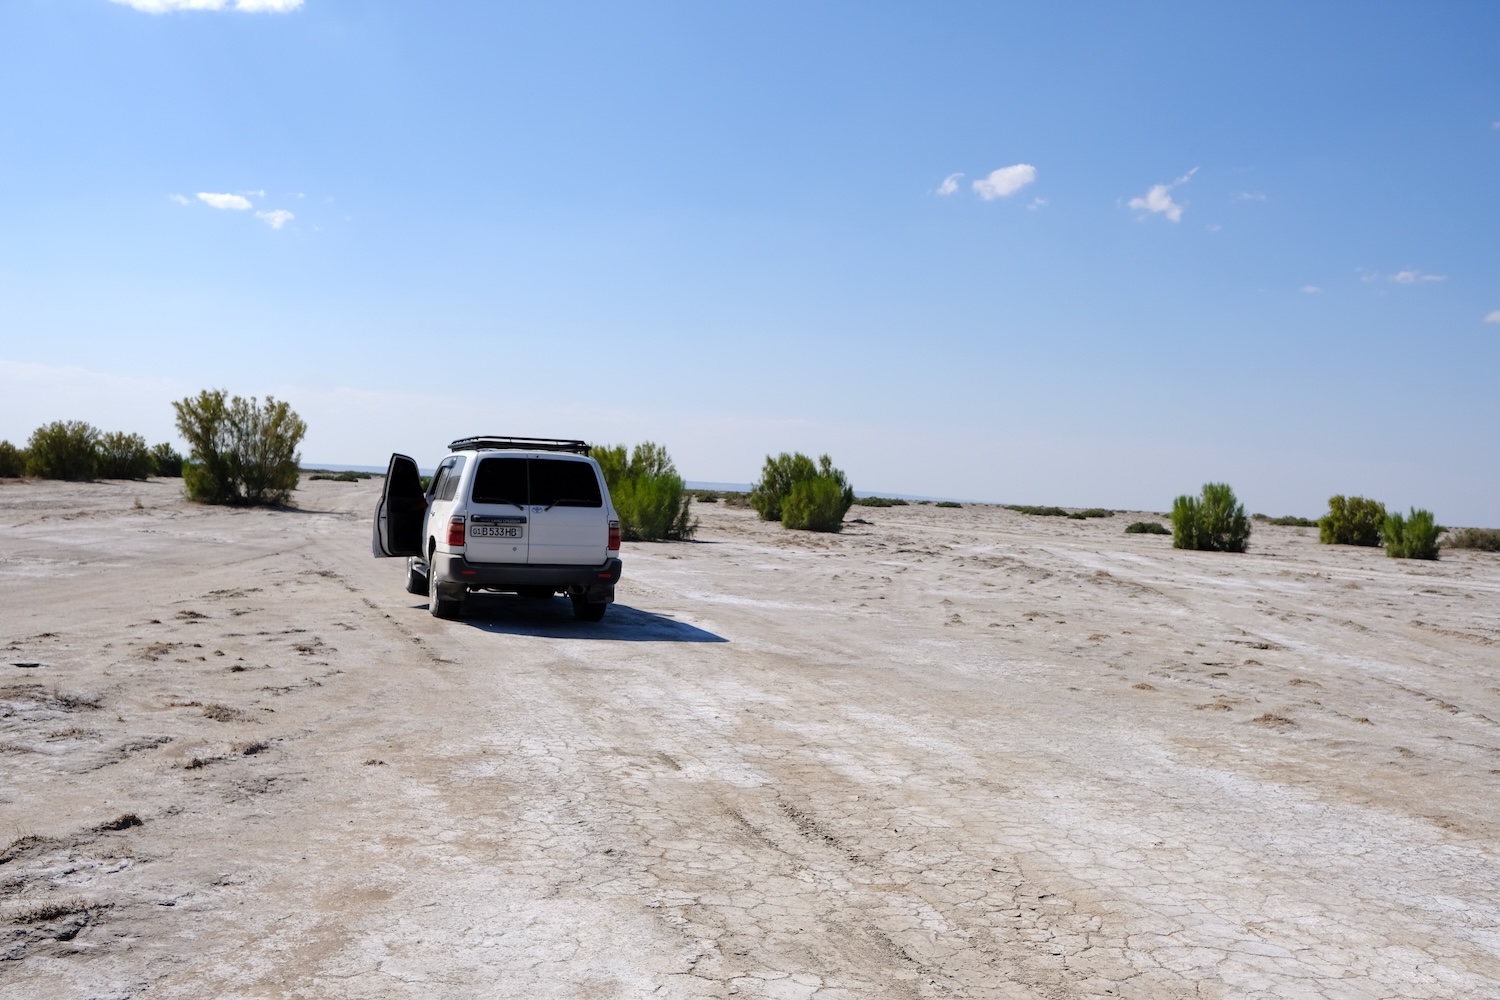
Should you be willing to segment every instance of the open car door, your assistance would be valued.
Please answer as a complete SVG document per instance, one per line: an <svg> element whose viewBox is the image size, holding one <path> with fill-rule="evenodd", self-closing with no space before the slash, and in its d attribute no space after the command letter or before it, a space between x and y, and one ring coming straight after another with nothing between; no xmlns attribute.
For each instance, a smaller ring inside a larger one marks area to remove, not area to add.
<svg viewBox="0 0 1500 1000"><path fill-rule="evenodd" d="M410 457L393 453L388 467L384 488L375 516L372 544L373 554L378 557L421 556L423 523L427 505L417 465Z"/></svg>

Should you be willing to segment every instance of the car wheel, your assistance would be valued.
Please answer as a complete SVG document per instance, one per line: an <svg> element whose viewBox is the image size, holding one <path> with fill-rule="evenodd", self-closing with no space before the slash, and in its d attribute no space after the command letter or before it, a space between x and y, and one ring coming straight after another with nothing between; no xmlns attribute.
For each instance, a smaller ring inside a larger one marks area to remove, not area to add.
<svg viewBox="0 0 1500 1000"><path fill-rule="evenodd" d="M462 600L449 599L441 597L435 575L431 573L429 568L428 582L429 611L435 617L446 619L454 619L460 616L462 608Z"/></svg>
<svg viewBox="0 0 1500 1000"><path fill-rule="evenodd" d="M409 557L407 561L405 588L409 594L424 595L428 593L428 583L426 571L417 569L418 560L414 557Z"/></svg>
<svg viewBox="0 0 1500 1000"><path fill-rule="evenodd" d="M586 598L576 597L573 601L574 618L579 621L596 622L602 620L608 607L608 603L590 603Z"/></svg>

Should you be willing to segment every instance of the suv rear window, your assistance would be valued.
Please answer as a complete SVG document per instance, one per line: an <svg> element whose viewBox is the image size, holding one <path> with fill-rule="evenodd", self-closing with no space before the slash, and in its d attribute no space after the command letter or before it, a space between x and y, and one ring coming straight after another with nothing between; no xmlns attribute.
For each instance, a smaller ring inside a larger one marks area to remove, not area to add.
<svg viewBox="0 0 1500 1000"><path fill-rule="evenodd" d="M601 507L603 503L596 474L591 463L580 461L492 457L482 459L475 473L471 497L475 504L501 504L579 507Z"/></svg>
<svg viewBox="0 0 1500 1000"><path fill-rule="evenodd" d="M530 502L535 505L574 507L601 507L602 503L598 482L593 466L587 462L547 459L530 459Z"/></svg>

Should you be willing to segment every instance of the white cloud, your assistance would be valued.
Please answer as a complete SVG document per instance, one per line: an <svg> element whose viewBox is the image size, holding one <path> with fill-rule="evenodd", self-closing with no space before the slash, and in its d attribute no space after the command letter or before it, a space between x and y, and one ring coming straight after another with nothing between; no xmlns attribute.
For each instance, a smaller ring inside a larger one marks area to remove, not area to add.
<svg viewBox="0 0 1500 1000"><path fill-rule="evenodd" d="M248 197L255 197L264 198L266 193L263 189L261 190L242 190L236 193Z"/></svg>
<svg viewBox="0 0 1500 1000"><path fill-rule="evenodd" d="M1486 316L1484 321L1487 323L1495 323L1500 324L1500 310L1493 311Z"/></svg>
<svg viewBox="0 0 1500 1000"><path fill-rule="evenodd" d="M1405 270L1389 276L1390 281L1402 284L1412 284L1418 282L1439 282L1447 280L1447 275L1424 274L1418 270Z"/></svg>
<svg viewBox="0 0 1500 1000"><path fill-rule="evenodd" d="M1305 294L1316 294L1321 293L1322 289L1320 287L1309 284L1303 286L1300 290Z"/></svg>
<svg viewBox="0 0 1500 1000"><path fill-rule="evenodd" d="M1186 174L1178 178L1171 183L1154 185L1145 196L1133 198L1127 203L1130 208L1151 213L1164 214L1169 221L1180 222L1185 206L1174 201L1170 193L1174 188L1190 181L1198 168L1194 167Z"/></svg>
<svg viewBox="0 0 1500 1000"><path fill-rule="evenodd" d="M198 199L217 209L234 210L242 211L248 210L253 206L247 199L237 194L217 193L207 193L201 192L196 195Z"/></svg>
<svg viewBox="0 0 1500 1000"><path fill-rule="evenodd" d="M1207 232L1216 233L1222 231L1222 225L1217 223L1206 225Z"/></svg>
<svg viewBox="0 0 1500 1000"><path fill-rule="evenodd" d="M1261 192L1244 191L1239 193L1235 196L1235 201L1250 201L1265 202L1268 196Z"/></svg>
<svg viewBox="0 0 1500 1000"><path fill-rule="evenodd" d="M1039 196L1034 198L1028 205L1028 210L1033 212L1045 207L1049 204L1049 200Z"/></svg>
<svg viewBox="0 0 1500 1000"><path fill-rule="evenodd" d="M1034 166L1027 164L1017 164L995 170L986 177L973 182L972 188L984 201L1010 196L1035 180L1037 172Z"/></svg>
<svg viewBox="0 0 1500 1000"><path fill-rule="evenodd" d="M153 14L160 14L184 10L218 10L231 9L248 13L268 12L279 13L292 11L302 6L303 0L227 0L113 0L113 2L127 5L138 11Z"/></svg>
<svg viewBox="0 0 1500 1000"><path fill-rule="evenodd" d="M295 216L291 211L278 209L270 211L259 211L255 212L256 217L265 221L274 229L280 230L287 222L294 220Z"/></svg>
<svg viewBox="0 0 1500 1000"><path fill-rule="evenodd" d="M174 201L180 205L185 206L190 205L190 200L181 194L173 194L168 196L170 200Z"/></svg>
<svg viewBox="0 0 1500 1000"><path fill-rule="evenodd" d="M954 194L958 188L958 179L964 176L962 173L954 173L947 176L937 189L936 193L940 196L948 196Z"/></svg>

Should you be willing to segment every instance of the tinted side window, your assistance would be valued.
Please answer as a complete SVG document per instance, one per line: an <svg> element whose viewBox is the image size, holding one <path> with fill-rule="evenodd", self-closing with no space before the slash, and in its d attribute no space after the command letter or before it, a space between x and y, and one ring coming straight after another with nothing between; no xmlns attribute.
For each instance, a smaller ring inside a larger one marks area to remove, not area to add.
<svg viewBox="0 0 1500 1000"><path fill-rule="evenodd" d="M440 464L429 484L429 495L440 500L440 495L451 469L451 459Z"/></svg>
<svg viewBox="0 0 1500 1000"><path fill-rule="evenodd" d="M475 504L506 504L525 505L528 500L527 460L523 458L494 458L482 458L476 470L471 498Z"/></svg>
<svg viewBox="0 0 1500 1000"><path fill-rule="evenodd" d="M579 507L601 507L602 503L598 480L592 465L586 462L549 459L531 459L530 464L530 502L535 505Z"/></svg>
<svg viewBox="0 0 1500 1000"><path fill-rule="evenodd" d="M450 460L452 464L443 483L438 499L447 501L454 499L466 460L464 457L457 457Z"/></svg>

